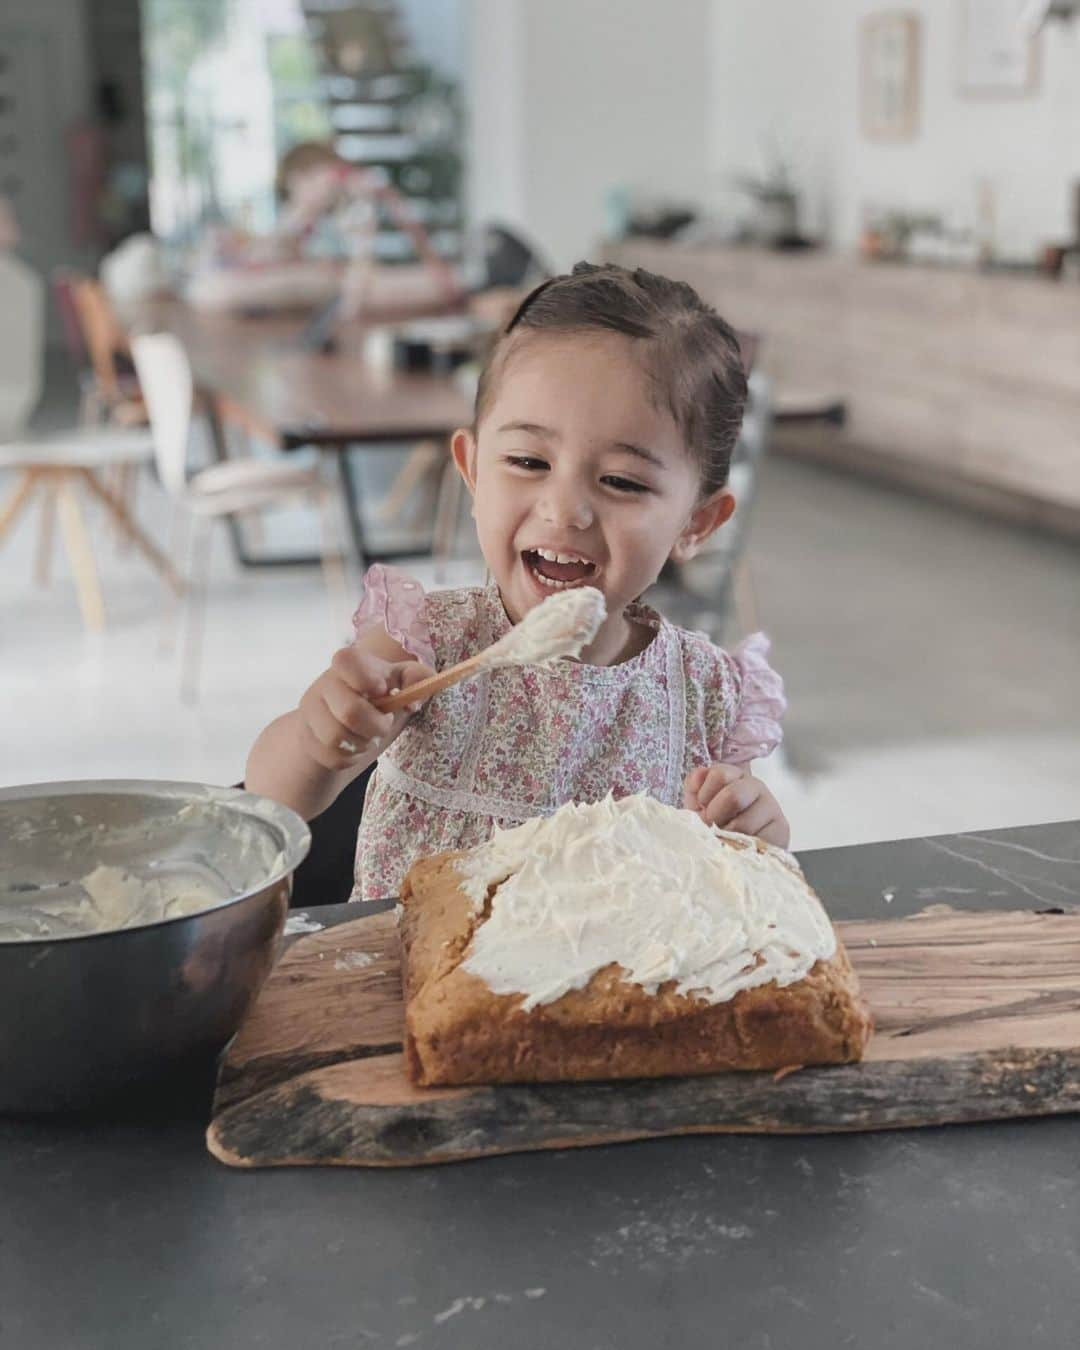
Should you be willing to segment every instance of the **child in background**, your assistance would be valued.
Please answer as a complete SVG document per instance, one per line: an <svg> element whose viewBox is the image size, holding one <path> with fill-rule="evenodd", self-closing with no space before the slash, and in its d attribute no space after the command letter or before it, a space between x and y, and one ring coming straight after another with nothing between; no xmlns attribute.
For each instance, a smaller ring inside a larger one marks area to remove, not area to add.
<svg viewBox="0 0 1080 1350"><path fill-rule="evenodd" d="M249 755L246 784L312 818L376 759L359 830L354 899L396 896L410 864L420 855L481 844L492 833L565 804L639 792L697 811L707 822L787 846L790 829L775 799L748 767L779 744L782 683L766 662L767 640L757 633L728 654L697 633L678 628L639 600L669 558L685 562L731 517L735 502L725 482L747 395L735 332L687 286L640 270L581 264L532 291L506 328L479 382L473 427L455 432L451 453L473 496L473 513L491 581L484 587L424 593L418 583L388 567L371 567L354 621L356 636L302 696L298 707L265 728ZM608 617L580 660L486 672L403 714L381 714L371 701L488 647L548 595L574 585L596 586L604 594Z"/></svg>

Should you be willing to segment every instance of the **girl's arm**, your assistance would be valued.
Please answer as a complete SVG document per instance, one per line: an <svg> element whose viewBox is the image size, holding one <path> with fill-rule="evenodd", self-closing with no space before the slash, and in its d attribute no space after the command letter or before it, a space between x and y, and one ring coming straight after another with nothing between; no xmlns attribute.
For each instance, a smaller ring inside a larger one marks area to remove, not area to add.
<svg viewBox="0 0 1080 1350"><path fill-rule="evenodd" d="M406 687L435 673L414 658L381 627L367 628L352 645L337 651L330 665L305 692L296 708L276 719L260 733L248 757L244 786L293 808L307 820L325 810L348 784L358 777L398 735L415 709L392 715L378 712L370 701L398 688Z"/></svg>

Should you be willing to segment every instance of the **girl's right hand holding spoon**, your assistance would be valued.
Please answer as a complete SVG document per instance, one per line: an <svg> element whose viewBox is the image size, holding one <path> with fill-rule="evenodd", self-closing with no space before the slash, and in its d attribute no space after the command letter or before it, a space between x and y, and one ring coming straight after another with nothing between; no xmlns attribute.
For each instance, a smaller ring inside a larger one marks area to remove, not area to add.
<svg viewBox="0 0 1080 1350"><path fill-rule="evenodd" d="M434 676L434 670L417 660L391 662L355 644L336 651L329 667L309 687L299 702L299 731L304 751L321 767L335 772L355 767L359 760L373 760L397 736L419 704L412 704L397 713L381 712L374 706L375 700Z"/></svg>

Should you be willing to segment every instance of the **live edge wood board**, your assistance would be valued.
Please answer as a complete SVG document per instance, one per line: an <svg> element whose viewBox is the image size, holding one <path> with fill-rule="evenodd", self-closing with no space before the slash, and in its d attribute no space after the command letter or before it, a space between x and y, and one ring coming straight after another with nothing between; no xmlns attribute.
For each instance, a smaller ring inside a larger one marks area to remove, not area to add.
<svg viewBox="0 0 1080 1350"><path fill-rule="evenodd" d="M298 941L281 959L221 1065L208 1148L221 1162L240 1167L323 1164L392 1166L444 1162L507 1152L589 1145L687 1133L806 1133L887 1129L1080 1111L1080 913L950 913L893 921L863 921L838 924L876 1018L877 1030L862 1064L772 1073L579 1084L428 1089L414 1087L406 1077L401 1049L403 1024L398 949L392 913L352 921Z"/></svg>

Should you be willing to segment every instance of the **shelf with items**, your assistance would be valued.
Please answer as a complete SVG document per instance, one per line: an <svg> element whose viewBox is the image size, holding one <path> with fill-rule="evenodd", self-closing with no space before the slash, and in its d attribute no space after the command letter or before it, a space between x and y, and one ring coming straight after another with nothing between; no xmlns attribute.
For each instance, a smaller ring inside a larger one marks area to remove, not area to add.
<svg viewBox="0 0 1080 1350"><path fill-rule="evenodd" d="M401 15L393 3L342 6L318 0L304 0L303 10L318 65L317 83L326 105L333 147L346 162L380 173L416 213L414 218L432 233L434 250L451 262L462 255L462 122L459 92L454 82L415 59ZM416 250L407 232L381 211L375 252L382 261L416 261Z"/></svg>

